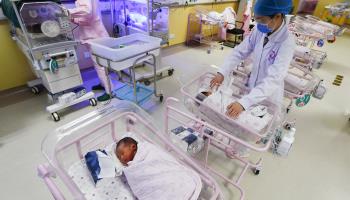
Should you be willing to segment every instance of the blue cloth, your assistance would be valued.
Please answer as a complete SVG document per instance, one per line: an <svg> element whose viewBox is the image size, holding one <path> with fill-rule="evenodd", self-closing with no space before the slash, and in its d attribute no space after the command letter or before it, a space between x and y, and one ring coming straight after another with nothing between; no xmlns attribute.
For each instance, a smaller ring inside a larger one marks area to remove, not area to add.
<svg viewBox="0 0 350 200"><path fill-rule="evenodd" d="M254 12L255 16L271 16L280 13L285 14L289 14L292 8L292 0L257 0L254 7Z"/></svg>
<svg viewBox="0 0 350 200"><path fill-rule="evenodd" d="M194 142L197 140L197 136L193 134L191 134L187 136L183 139L188 145L189 146Z"/></svg>
<svg viewBox="0 0 350 200"><path fill-rule="evenodd" d="M85 157L85 161L88 168L93 179L95 184L101 179L97 176L99 175L101 171L101 166L100 168L98 156L96 152L97 151L90 151L92 152L88 152L84 157ZM107 155L106 151L102 150L97 150L99 151Z"/></svg>

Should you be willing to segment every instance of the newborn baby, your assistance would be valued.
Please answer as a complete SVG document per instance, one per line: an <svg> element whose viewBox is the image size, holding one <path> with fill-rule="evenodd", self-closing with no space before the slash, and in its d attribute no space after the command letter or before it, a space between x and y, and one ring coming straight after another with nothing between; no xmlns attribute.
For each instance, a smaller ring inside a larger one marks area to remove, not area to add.
<svg viewBox="0 0 350 200"><path fill-rule="evenodd" d="M130 137L125 137L118 142L114 150L116 156L123 165L126 166L123 170L124 175L132 192L138 200L147 200L198 199L202 186L200 177L196 172L178 162L172 155L153 144L143 141L138 141Z"/></svg>
<svg viewBox="0 0 350 200"><path fill-rule="evenodd" d="M203 102L206 98L212 94L212 92L210 91L204 91L200 92L199 94L197 94L195 98L200 101Z"/></svg>
<svg viewBox="0 0 350 200"><path fill-rule="evenodd" d="M127 166L129 162L133 160L137 151L137 143L133 138L129 137L125 137L118 142L115 149L115 154L120 161L124 166Z"/></svg>
<svg viewBox="0 0 350 200"><path fill-rule="evenodd" d="M231 124L230 120L229 120L218 114L212 111L215 111L221 114L227 115L227 110L229 105L233 102L237 101L237 97L232 96L232 90L225 88L220 88L215 91L208 89L201 88L199 92L195 97L198 102L195 102L195 106L191 109L195 111L195 113L203 117L202 114L206 116L207 120L214 121L217 126L224 128L225 126L228 130L232 131L234 124ZM256 105L242 112L235 120L238 123L245 126L250 128L255 131L260 132L265 128L272 118L271 114L267 112L266 106L260 105ZM201 106L199 102L202 102L206 106ZM194 108L197 107L198 109Z"/></svg>

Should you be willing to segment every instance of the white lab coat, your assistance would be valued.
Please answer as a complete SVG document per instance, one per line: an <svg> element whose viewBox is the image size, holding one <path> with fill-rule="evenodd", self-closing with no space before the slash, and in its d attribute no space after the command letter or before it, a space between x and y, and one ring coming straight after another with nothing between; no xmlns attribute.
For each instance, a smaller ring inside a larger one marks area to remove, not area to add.
<svg viewBox="0 0 350 200"><path fill-rule="evenodd" d="M289 32L287 23L283 22L283 25L275 32L269 36L269 41L263 48L263 44L266 34L262 33L255 28L249 36L245 38L241 44L234 48L232 53L225 61L219 72L220 73L225 76L225 80L229 79L230 74L235 67L250 56L253 58L253 68L248 83L248 87L251 89L250 93L244 96L238 101L246 110L253 105L258 103L266 99L275 104L282 109L284 89L284 79L287 75L289 66L293 56L295 45L295 40L293 35Z"/></svg>

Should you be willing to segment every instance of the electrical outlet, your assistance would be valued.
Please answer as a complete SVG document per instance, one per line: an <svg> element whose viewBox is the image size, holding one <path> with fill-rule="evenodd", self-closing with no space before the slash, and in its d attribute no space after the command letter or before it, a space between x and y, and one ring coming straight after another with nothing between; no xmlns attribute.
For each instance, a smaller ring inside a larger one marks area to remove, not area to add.
<svg viewBox="0 0 350 200"><path fill-rule="evenodd" d="M90 52L84 52L84 58L87 59L91 57Z"/></svg>
<svg viewBox="0 0 350 200"><path fill-rule="evenodd" d="M169 39L174 39L175 38L175 34L169 34Z"/></svg>

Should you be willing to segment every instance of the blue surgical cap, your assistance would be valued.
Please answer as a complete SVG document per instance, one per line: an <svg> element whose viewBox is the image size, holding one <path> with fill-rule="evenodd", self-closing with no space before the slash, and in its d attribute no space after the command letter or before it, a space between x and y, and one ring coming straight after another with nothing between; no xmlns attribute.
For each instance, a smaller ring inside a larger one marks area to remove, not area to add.
<svg viewBox="0 0 350 200"><path fill-rule="evenodd" d="M291 10L292 6L292 0L257 0L255 4L254 11L255 16L272 16L279 13L285 14L289 14Z"/></svg>

